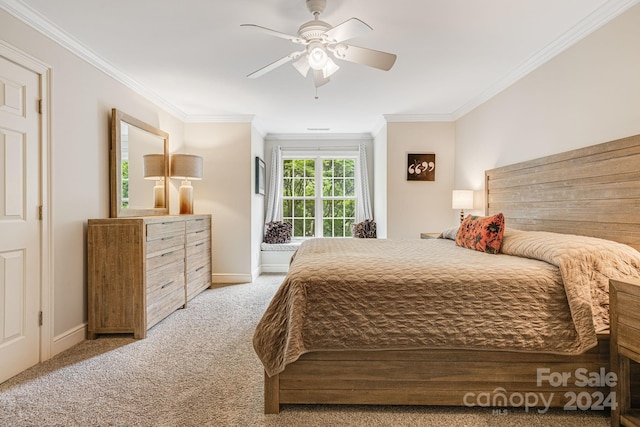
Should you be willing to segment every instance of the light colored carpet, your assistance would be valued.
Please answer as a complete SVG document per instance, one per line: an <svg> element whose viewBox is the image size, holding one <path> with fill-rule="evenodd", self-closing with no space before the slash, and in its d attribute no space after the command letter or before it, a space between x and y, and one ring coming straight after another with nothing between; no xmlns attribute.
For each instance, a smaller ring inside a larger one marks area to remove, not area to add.
<svg viewBox="0 0 640 427"><path fill-rule="evenodd" d="M283 275L263 275L254 283L207 290L189 303L187 309L179 310L150 330L145 340L134 340L127 336L102 336L96 340L82 343L0 385L0 425L7 426L339 426L609 426L609 414L597 412L590 413L555 410L543 415L522 410L509 410L503 415L494 414L487 408L360 406L284 406L279 415L263 415L262 367L253 350L251 340L254 328L274 292L283 279Z"/></svg>

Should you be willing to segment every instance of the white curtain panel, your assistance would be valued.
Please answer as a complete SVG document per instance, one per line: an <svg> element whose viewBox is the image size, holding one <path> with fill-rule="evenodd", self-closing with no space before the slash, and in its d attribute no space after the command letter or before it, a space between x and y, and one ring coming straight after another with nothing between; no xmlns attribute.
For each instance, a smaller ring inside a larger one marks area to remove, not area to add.
<svg viewBox="0 0 640 427"><path fill-rule="evenodd" d="M365 144L359 144L358 150L359 154L358 165L356 169L356 195L357 199L356 214L356 223L363 221L366 219L373 219L369 187L366 148Z"/></svg>
<svg viewBox="0 0 640 427"><path fill-rule="evenodd" d="M271 167L268 191L268 199L265 219L265 223L276 221L282 221L282 212L281 208L282 204L281 200L282 188L282 153L281 146L274 146L272 152Z"/></svg>

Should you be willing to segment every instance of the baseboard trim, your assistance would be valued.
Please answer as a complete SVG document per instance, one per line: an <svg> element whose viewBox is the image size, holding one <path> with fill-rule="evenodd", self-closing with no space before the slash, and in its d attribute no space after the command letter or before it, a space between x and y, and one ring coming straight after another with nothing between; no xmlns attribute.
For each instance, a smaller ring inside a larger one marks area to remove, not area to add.
<svg viewBox="0 0 640 427"><path fill-rule="evenodd" d="M289 269L289 264L262 264L261 269L263 273L287 273Z"/></svg>
<svg viewBox="0 0 640 427"><path fill-rule="evenodd" d="M53 348L53 356L54 356L82 342L86 339L86 334L87 324L82 324L59 335L54 337Z"/></svg>
<svg viewBox="0 0 640 427"><path fill-rule="evenodd" d="M251 274L212 274L212 286L214 287L220 284L231 284L252 283L253 279Z"/></svg>

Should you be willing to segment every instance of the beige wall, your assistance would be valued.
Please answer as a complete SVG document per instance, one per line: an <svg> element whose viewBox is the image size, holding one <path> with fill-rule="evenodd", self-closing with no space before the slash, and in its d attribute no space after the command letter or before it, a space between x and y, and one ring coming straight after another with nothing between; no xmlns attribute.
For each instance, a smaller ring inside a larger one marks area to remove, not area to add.
<svg viewBox="0 0 640 427"><path fill-rule="evenodd" d="M109 125L111 108L116 108L171 133L171 145L179 147L182 143L182 123L178 120L123 85L114 80L6 12L0 9L0 39L10 45L47 64L52 68L51 97L51 194L53 250L54 332L57 342L63 342L69 334L83 334L86 317L86 219L109 217ZM54 345L54 351L65 349Z"/></svg>
<svg viewBox="0 0 640 427"><path fill-rule="evenodd" d="M456 124L456 138L455 185L461 187L484 188L484 171L495 167L603 142L640 133L640 4L568 49L495 97L458 120Z"/></svg>
<svg viewBox="0 0 640 427"><path fill-rule="evenodd" d="M387 238L387 128L386 125L374 136L373 143L373 164L369 172L373 172L374 176L370 183L372 183L373 201L373 206L374 218L376 222L377 234L377 238Z"/></svg>
<svg viewBox="0 0 640 427"><path fill-rule="evenodd" d="M194 213L212 213L212 260L213 280L217 283L232 283L252 281L252 207L255 197L253 193L253 167L252 128L251 123L186 123L184 135L185 145L191 154L201 155L204 159L203 179L192 183L194 190Z"/></svg>
<svg viewBox="0 0 640 427"><path fill-rule="evenodd" d="M434 122L402 123L392 122L387 124L386 180L387 192L387 239L418 239L421 232L437 232L456 224L451 205L451 192L453 188L455 144L455 126L453 122ZM407 181L407 153L436 153L436 177L434 182Z"/></svg>

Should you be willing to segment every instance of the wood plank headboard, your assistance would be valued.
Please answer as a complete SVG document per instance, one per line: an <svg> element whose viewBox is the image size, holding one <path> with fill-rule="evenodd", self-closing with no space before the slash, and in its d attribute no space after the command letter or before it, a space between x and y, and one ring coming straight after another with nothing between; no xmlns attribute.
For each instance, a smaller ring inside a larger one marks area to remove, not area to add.
<svg viewBox="0 0 640 427"><path fill-rule="evenodd" d="M506 226L524 230L537 230L599 237L627 244L640 251L640 135L630 137L489 170L485 174L486 215L492 215L501 212L505 215Z"/></svg>

